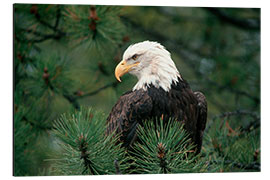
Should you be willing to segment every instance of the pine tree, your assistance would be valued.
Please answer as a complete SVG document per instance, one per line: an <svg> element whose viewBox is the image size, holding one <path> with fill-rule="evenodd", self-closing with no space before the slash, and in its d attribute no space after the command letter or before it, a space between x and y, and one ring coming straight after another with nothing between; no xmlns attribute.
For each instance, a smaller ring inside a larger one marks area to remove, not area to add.
<svg viewBox="0 0 270 180"><path fill-rule="evenodd" d="M240 10L230 9L154 7L142 7L87 5L14 4L14 172L14 176L54 175L130 174L135 173L151 174L158 173L260 171L260 58L260 35L258 23L261 12L257 9L244 9ZM181 124L172 121L168 124L156 127L154 122L146 122L137 129L140 141L134 143L130 150L123 148L116 134L105 136L106 118L112 107L121 94L130 89L136 80L129 76L124 76L121 85L113 78L114 68L121 59L121 55L129 44L147 39L157 41L165 45L171 52L176 64L181 64L181 73L188 77L192 89L204 90L209 106L207 127L205 131L202 150L198 156L192 153L193 146ZM244 19L253 16L252 23ZM198 17L191 16L195 11ZM185 21L188 17L192 21Z"/></svg>
<svg viewBox="0 0 270 180"><path fill-rule="evenodd" d="M22 4L14 4L14 65L15 79L14 83L15 91L14 137L15 141L14 146L15 151L14 170L14 175L18 176L25 175L49 174L48 166L50 162L44 160L52 157L47 156L51 150L55 151L54 146L46 146L52 139L51 131L54 129L53 121L59 117L62 113L68 110L80 109L80 100L98 93L101 90L96 87L104 86L100 89L113 88L117 85L110 75L112 71L108 66L113 66L118 62L113 60L109 60L118 50L122 43L124 27L119 19L120 7L100 6L77 6ZM39 152L42 145L46 147L43 153ZM85 78L97 73L96 77L90 78ZM26 161L32 168L24 165ZM106 54L102 53L102 49L106 49ZM24 134L27 134L28 138L23 138ZM66 54L66 52L73 50L72 53ZM90 84L90 86L85 86L85 84ZM77 69L80 69L79 74ZM87 56L90 60L85 58Z"/></svg>

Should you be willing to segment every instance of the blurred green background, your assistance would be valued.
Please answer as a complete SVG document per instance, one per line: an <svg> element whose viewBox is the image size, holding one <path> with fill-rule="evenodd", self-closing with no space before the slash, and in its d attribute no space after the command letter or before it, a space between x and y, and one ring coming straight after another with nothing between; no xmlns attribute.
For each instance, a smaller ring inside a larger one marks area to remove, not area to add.
<svg viewBox="0 0 270 180"><path fill-rule="evenodd" d="M239 164L253 167L252 163L258 165L261 159L257 157L260 151L260 9L252 8L217 8L128 6L56 5L14 4L14 11L14 141L14 175L50 175L50 161L46 161L58 149L54 144L55 139L51 135L52 123L63 113L78 109L82 106L90 106L97 110L102 111L106 117L119 97L134 86L137 79L128 74L124 76L121 83L116 82L114 75L114 68L121 59L124 50L131 44L146 40L156 41L164 45L171 54L174 61L183 78L187 80L194 91L202 91L206 96L208 103L208 119L205 138L202 153L212 156L216 150L218 154L221 146L228 147L226 151L231 159L237 159ZM247 151L243 158L235 157L235 150L238 151L235 144L241 144ZM214 171L235 171L239 170L221 166ZM228 130L220 136L215 133L224 128ZM233 135L234 141L229 140ZM245 136L238 137L239 133Z"/></svg>

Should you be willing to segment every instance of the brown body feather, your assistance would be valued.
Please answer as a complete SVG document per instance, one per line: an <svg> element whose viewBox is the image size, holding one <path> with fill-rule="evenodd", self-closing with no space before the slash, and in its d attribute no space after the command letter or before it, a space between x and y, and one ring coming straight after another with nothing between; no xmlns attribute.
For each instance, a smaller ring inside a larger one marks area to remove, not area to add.
<svg viewBox="0 0 270 180"><path fill-rule="evenodd" d="M191 139L197 147L197 152L200 152L202 143L203 131L204 131L207 118L207 105L205 97L201 92L193 92L185 80L178 79L178 84L172 84L171 88L169 92L164 91L162 88L156 88L152 85L145 91L142 89L128 92L121 96L113 108L107 119L107 135L115 131L120 135L120 139L125 147L128 147L136 138L136 128L139 123L146 119L154 119L162 117L166 123L169 118L173 118L184 123L184 127L190 135Z"/></svg>

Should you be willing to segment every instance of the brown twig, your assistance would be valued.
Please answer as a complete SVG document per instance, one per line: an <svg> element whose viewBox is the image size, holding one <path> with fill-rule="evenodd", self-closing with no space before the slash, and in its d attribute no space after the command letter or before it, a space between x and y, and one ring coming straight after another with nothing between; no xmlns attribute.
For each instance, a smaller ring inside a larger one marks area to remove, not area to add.
<svg viewBox="0 0 270 180"><path fill-rule="evenodd" d="M91 96L95 95L101 91L106 89L110 87L115 87L119 84L116 80L115 82L110 83L102 87L101 87L98 89L91 92L89 92L77 97L77 99L83 98L84 97Z"/></svg>
<svg viewBox="0 0 270 180"><path fill-rule="evenodd" d="M76 109L80 109L80 106L77 100L82 98L95 95L104 90L110 87L116 87L118 84L118 82L114 81L116 82L113 82L99 88L98 89L91 92L85 93L83 93L79 91L79 93L77 92L74 93L75 95L76 96L68 94L63 94L63 97L67 99L73 106Z"/></svg>

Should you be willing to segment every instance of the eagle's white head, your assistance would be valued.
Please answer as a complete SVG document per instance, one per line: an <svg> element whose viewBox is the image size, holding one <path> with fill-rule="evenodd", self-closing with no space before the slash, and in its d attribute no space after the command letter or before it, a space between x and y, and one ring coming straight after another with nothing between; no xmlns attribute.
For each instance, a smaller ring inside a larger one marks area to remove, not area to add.
<svg viewBox="0 0 270 180"><path fill-rule="evenodd" d="M146 90L151 84L157 88L162 87L165 91L169 91L173 82L175 83L178 82L178 76L181 80L181 77L173 61L169 52L160 44L156 42L145 41L143 42L137 43L129 46L126 50L123 55L123 59L117 66L115 70L115 76L121 83L120 77L127 73L134 75L138 78L138 83L134 86L133 90L137 90L142 89Z"/></svg>

